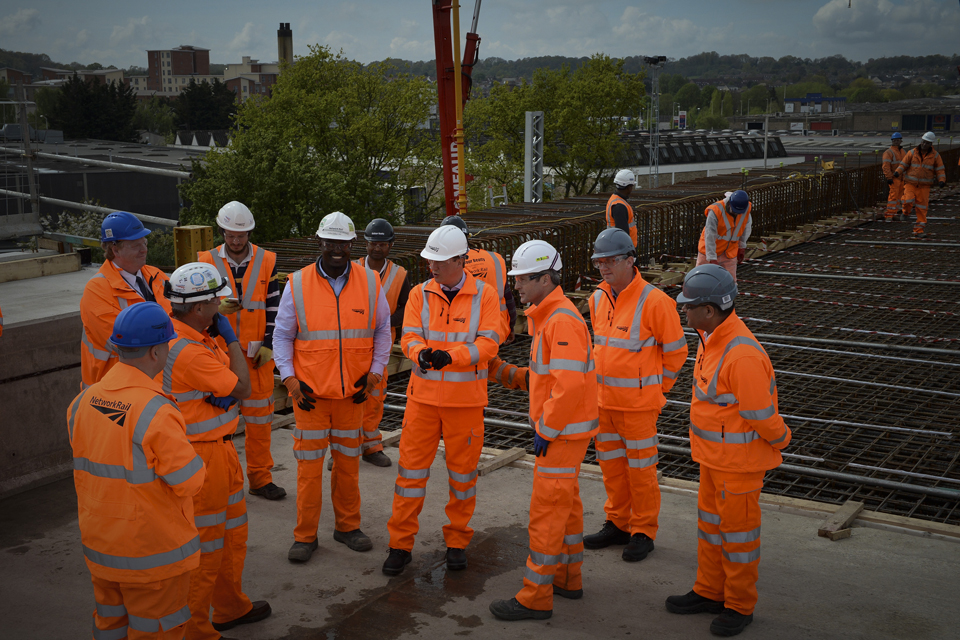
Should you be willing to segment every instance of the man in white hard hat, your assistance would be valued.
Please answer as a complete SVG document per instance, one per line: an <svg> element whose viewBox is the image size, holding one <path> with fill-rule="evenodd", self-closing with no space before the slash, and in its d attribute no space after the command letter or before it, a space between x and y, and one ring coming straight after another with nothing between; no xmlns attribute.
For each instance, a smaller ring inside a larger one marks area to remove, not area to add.
<svg viewBox="0 0 960 640"><path fill-rule="evenodd" d="M318 547L318 525L321 511L323 459L329 449L336 460L331 477L331 495L335 518L334 539L356 551L369 551L373 544L360 528L359 460L361 453L362 405L381 380L391 351L390 310L377 273L350 260L351 246L356 237L354 222L340 211L324 216L317 231L320 258L313 264L289 275L280 303L274 335L275 361L283 382L295 403L294 455L297 460L297 522L288 558L291 562L306 562Z"/></svg>
<svg viewBox="0 0 960 640"><path fill-rule="evenodd" d="M381 570L387 575L399 575L410 561L431 467L442 435L451 496L445 509L451 523L442 528L447 548L446 563L449 570L466 569L467 563L465 549L474 534L469 525L476 503L477 466L482 449L484 433L483 410L487 403L488 362L498 351L501 324L498 291L464 269L468 249L466 235L453 225L443 225L431 233L421 254L428 262L433 278L412 289L405 311L401 342L404 353L414 364L408 388L392 514L388 523L390 553Z"/></svg>
<svg viewBox="0 0 960 640"><path fill-rule="evenodd" d="M635 214L628 200L636 185L636 178L633 172L628 169L619 170L614 179L615 192L610 196L606 205L606 222L608 228L613 227L619 228L628 233L635 248L638 243L638 237Z"/></svg>
<svg viewBox="0 0 960 640"><path fill-rule="evenodd" d="M215 266L222 278L228 282L233 290L233 296L222 301L220 311L231 324L245 353L252 389L250 397L241 401L239 410L245 421L245 446L249 492L273 501L285 497L287 491L273 483L271 471L274 464L270 449L273 414L274 368L272 345L275 321L280 295L275 254L250 243L250 235L255 227L254 217L246 205L232 200L220 209L216 220L225 243L212 250L199 252L198 260Z"/></svg>
<svg viewBox="0 0 960 640"><path fill-rule="evenodd" d="M916 217L913 232L915 237L925 235L930 188L935 184L942 188L945 184L945 169L941 156L933 146L937 136L932 132L926 132L922 137L921 143L905 155L894 174L895 178L903 177L904 189L902 205L904 215L908 217L915 209Z"/></svg>

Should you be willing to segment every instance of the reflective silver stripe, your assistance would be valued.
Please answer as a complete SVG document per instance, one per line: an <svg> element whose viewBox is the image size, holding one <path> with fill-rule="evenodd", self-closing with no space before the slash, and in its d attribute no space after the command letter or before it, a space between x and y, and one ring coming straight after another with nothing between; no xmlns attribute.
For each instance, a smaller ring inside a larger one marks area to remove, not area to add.
<svg viewBox="0 0 960 640"><path fill-rule="evenodd" d="M475 344L471 343L466 343L465 345L471 357L469 364L474 365L479 363L479 353L478 349Z"/></svg>
<svg viewBox="0 0 960 640"><path fill-rule="evenodd" d="M95 622L94 623L92 633L94 640L121 640L127 637L128 633L128 626L126 625L115 629L107 630L101 630L97 628Z"/></svg>
<svg viewBox="0 0 960 640"><path fill-rule="evenodd" d="M398 465L399 476L408 479L425 479L430 477L430 468L422 469L407 469Z"/></svg>
<svg viewBox="0 0 960 640"><path fill-rule="evenodd" d="M583 539L583 533L581 532L577 534L573 534L565 535L563 540L564 544L571 546L582 543Z"/></svg>
<svg viewBox="0 0 960 640"><path fill-rule="evenodd" d="M219 248L208 251L210 254L213 260L214 265L223 280L231 284L234 284L235 280L231 271L219 254ZM221 245L222 248L225 245Z"/></svg>
<svg viewBox="0 0 960 640"><path fill-rule="evenodd" d="M252 303L252 295L257 286L263 257L266 251L258 248L254 248L255 254L251 266L247 268L245 275L247 278L247 283L244 287L243 296L241 304L244 309L266 309L265 303L261 302L257 303Z"/></svg>
<svg viewBox="0 0 960 640"><path fill-rule="evenodd" d="M193 390L180 393L170 393L174 396L175 401L179 403L194 400L203 400L208 394L207 392L196 390Z"/></svg>
<svg viewBox="0 0 960 640"><path fill-rule="evenodd" d="M588 373L595 369L595 364L593 359L591 358L586 362L576 360L568 359L552 358L549 364L549 370L562 370L583 373Z"/></svg>
<svg viewBox="0 0 960 640"><path fill-rule="evenodd" d="M194 517L196 527L198 528L217 526L226 522L226 510L217 513L197 516Z"/></svg>
<svg viewBox="0 0 960 640"><path fill-rule="evenodd" d="M546 437L554 439L562 435L572 435L591 431L599 426L599 419L574 423L569 423L560 430L554 429L543 424L543 417L541 416L538 426L538 430Z"/></svg>
<svg viewBox="0 0 960 640"><path fill-rule="evenodd" d="M224 538L222 537L211 541L203 542L200 545L201 553L211 553L223 548L224 542Z"/></svg>
<svg viewBox="0 0 960 640"><path fill-rule="evenodd" d="M675 380L678 376L679 372L675 372L665 368L663 370L663 377L668 379Z"/></svg>
<svg viewBox="0 0 960 640"><path fill-rule="evenodd" d="M368 331L372 338L375 331L376 322L377 300L378 302L377 287L379 283L379 278L372 269L364 266L368 292Z"/></svg>
<svg viewBox="0 0 960 640"><path fill-rule="evenodd" d="M545 467L537 466L536 468L539 473L544 474L555 474L559 475L564 474L572 474L576 473L576 468L572 467Z"/></svg>
<svg viewBox="0 0 960 640"><path fill-rule="evenodd" d="M746 444L755 440L762 439L756 431L751 430L746 432L733 432L735 433L725 432L723 435L723 440L725 443L736 444Z"/></svg>
<svg viewBox="0 0 960 640"><path fill-rule="evenodd" d="M630 458L628 456L628 463L631 468L646 468L650 467L654 465L658 462L658 453L650 457L638 459Z"/></svg>
<svg viewBox="0 0 960 640"><path fill-rule="evenodd" d="M200 456L195 456L191 461L178 470L160 477L169 485L173 486L184 482L192 477L203 468L203 462Z"/></svg>
<svg viewBox="0 0 960 640"><path fill-rule="evenodd" d="M472 296L471 303L471 312L470 323L467 336L464 342L475 342L479 329L481 310L482 294L486 285L482 280L476 280L477 293ZM496 293L498 301L502 295L503 287L501 283L500 290Z"/></svg>
<svg viewBox="0 0 960 640"><path fill-rule="evenodd" d="M738 400L734 394L723 394L711 397L701 390L696 383L694 386L694 392L697 400L710 402L712 404L738 404Z"/></svg>
<svg viewBox="0 0 960 640"><path fill-rule="evenodd" d="M258 399L257 400L247 399L241 401L241 406L248 407L266 407L270 406L273 402L273 397Z"/></svg>
<svg viewBox="0 0 960 640"><path fill-rule="evenodd" d="M86 472L93 476L111 479L123 479L132 484L145 484L154 481L157 477L153 469L131 470L121 465L106 464L93 462L86 458L80 457L73 459L74 470Z"/></svg>
<svg viewBox="0 0 960 640"><path fill-rule="evenodd" d="M554 575L542 575L535 572L527 566L525 570L524 578L537 585L545 585L552 584L554 580Z"/></svg>
<svg viewBox="0 0 960 640"><path fill-rule="evenodd" d="M497 369L495 373L495 379L499 380L501 379L501 375L504 369L506 368L507 364L505 361L501 361L500 365Z"/></svg>
<svg viewBox="0 0 960 640"><path fill-rule="evenodd" d="M476 487L471 487L465 491L461 491L457 489L451 484L449 484L450 491L456 499L461 500L467 500L476 496Z"/></svg>
<svg viewBox="0 0 960 640"><path fill-rule="evenodd" d="M381 444L380 442L366 442L361 445L361 447L362 451L366 451L371 448L372 448ZM365 455L367 454L362 454Z"/></svg>
<svg viewBox="0 0 960 640"><path fill-rule="evenodd" d="M408 333L412 333L422 338L426 339L424 335L424 331L421 327L411 326L402 326L402 333L404 334Z"/></svg>
<svg viewBox="0 0 960 640"><path fill-rule="evenodd" d="M719 432L706 431L698 427L691 422L690 423L690 429L695 435L703 439L711 442L722 443L723 441L723 434Z"/></svg>
<svg viewBox="0 0 960 640"><path fill-rule="evenodd" d="M191 615L189 605L186 605L178 611L160 618L161 625L164 630L168 630L185 623L190 619Z"/></svg>
<svg viewBox="0 0 960 640"><path fill-rule="evenodd" d="M694 387L698 399L708 401L714 404L726 403L731 404L737 403L736 397L731 394L725 394L721 397L717 397L717 383L719 374L724 360L729 351L733 348L740 345L751 346L765 354L761 346L754 339L738 336L730 341L726 346L708 386L705 396L701 397L702 393L699 389L699 386L695 383ZM726 398L733 398L732 401Z"/></svg>
<svg viewBox="0 0 960 640"><path fill-rule="evenodd" d="M429 370L422 372L420 368L415 366L412 370L414 375L425 380L457 382L471 382L488 379L488 369L484 368L478 371L456 372L452 372Z"/></svg>
<svg viewBox="0 0 960 640"><path fill-rule="evenodd" d="M559 561L559 564L563 564L567 565L576 563L583 562L583 551L570 555L564 554L560 554L558 561Z"/></svg>
<svg viewBox="0 0 960 640"><path fill-rule="evenodd" d="M702 540L710 544L718 546L722 545L721 535L708 533L699 528L698 529L697 537Z"/></svg>
<svg viewBox="0 0 960 640"><path fill-rule="evenodd" d="M107 605L96 602L96 611L98 616L105 617L121 617L128 614L125 605Z"/></svg>
<svg viewBox="0 0 960 640"><path fill-rule="evenodd" d="M228 497L228 505L232 505L243 501L244 497L243 488Z"/></svg>
<svg viewBox="0 0 960 640"><path fill-rule="evenodd" d="M505 286L504 274L498 256L487 250L483 250L494 264L495 270L495 280L497 289L498 299L502 299ZM505 304L501 304L501 310L505 310Z"/></svg>
<svg viewBox="0 0 960 640"><path fill-rule="evenodd" d="M293 431L293 436L295 439L308 440L315 440L327 438L330 433L330 429L314 430L302 430L297 427Z"/></svg>
<svg viewBox="0 0 960 640"><path fill-rule="evenodd" d="M231 409L222 414L200 422L187 424L187 435L196 435L209 432L227 424L233 420L239 418L239 407L235 404Z"/></svg>
<svg viewBox="0 0 960 640"><path fill-rule="evenodd" d="M669 353L683 348L687 346L687 342L685 337L681 337L681 338L675 341L668 343L662 345L662 353Z"/></svg>
<svg viewBox="0 0 960 640"><path fill-rule="evenodd" d="M386 280L382 284L382 288L386 294L392 287L394 280L395 280L400 269L397 265L388 259L386 261L386 269L388 274ZM392 308L391 311L395 311Z"/></svg>
<svg viewBox="0 0 960 640"><path fill-rule="evenodd" d="M560 558L560 554L554 555L549 555L534 551L530 548L529 553L529 558L534 564L541 565L552 565L557 564Z"/></svg>
<svg viewBox="0 0 960 640"><path fill-rule="evenodd" d="M369 439L382 438L382 435L378 428L372 431L363 431L363 437Z"/></svg>
<svg viewBox="0 0 960 640"><path fill-rule="evenodd" d="M300 460L313 460L322 459L326 454L328 450L327 448L316 450L294 450L295 459Z"/></svg>
<svg viewBox="0 0 960 640"><path fill-rule="evenodd" d="M296 340L307 341L317 341L347 339L355 339L372 338L376 332L371 329L346 329L342 330L332 330L297 332Z"/></svg>
<svg viewBox="0 0 960 640"><path fill-rule="evenodd" d="M624 349L633 352L639 352L642 348L655 346L657 343L655 338L650 337L640 341L640 327L643 307L647 296L656 288L651 284L647 283L644 287L639 297L634 313L629 335L627 339L604 336L595 336L595 341L597 345L606 346ZM600 295L594 294L598 304L600 300Z"/></svg>
<svg viewBox="0 0 960 640"><path fill-rule="evenodd" d="M771 405L765 409L759 410L745 410L741 409L739 412L740 416L748 420L764 420L775 415L776 411L772 403Z"/></svg>
<svg viewBox="0 0 960 640"><path fill-rule="evenodd" d="M245 424L271 424L273 420L273 415L266 415L264 416L244 416Z"/></svg>
<svg viewBox="0 0 960 640"><path fill-rule="evenodd" d="M500 337L497 331L477 331L477 337L485 337L490 339L500 344Z"/></svg>
<svg viewBox="0 0 960 640"><path fill-rule="evenodd" d="M192 344L207 348L203 343L187 339L181 337L170 347L167 360L164 367L162 380L163 390L167 393L172 393L172 372L176 361L183 349L188 345ZM201 392L200 399L205 395ZM197 393L193 391L183 393ZM184 401L179 399L177 401Z"/></svg>
<svg viewBox="0 0 960 640"><path fill-rule="evenodd" d="M610 387L625 388L640 388L641 384L639 378L621 378L596 374L598 384Z"/></svg>
<svg viewBox="0 0 960 640"><path fill-rule="evenodd" d="M619 441L623 442L623 438L619 434L615 433L609 433L603 432L596 435L596 439L598 442Z"/></svg>
<svg viewBox="0 0 960 640"><path fill-rule="evenodd" d="M372 397L377 397L381 396L381 391L382 390L374 388L376 389L371 390L370 395Z"/></svg>
<svg viewBox="0 0 960 640"><path fill-rule="evenodd" d="M143 448L143 442L149 427L160 409L164 406L169 406L178 412L179 410L176 404L162 395L156 395L148 401L142 410L135 426L132 441L132 466L134 472L150 471L151 475L154 471L149 466Z"/></svg>
<svg viewBox="0 0 960 640"><path fill-rule="evenodd" d="M339 438L348 439L354 439L360 437L361 429L359 428L349 430L344 430L334 429L330 430L331 436Z"/></svg>
<svg viewBox="0 0 960 640"><path fill-rule="evenodd" d="M395 494L401 497L414 498L423 498L426 494L426 488L410 488L400 487L399 485L395 485Z"/></svg>
<svg viewBox="0 0 960 640"><path fill-rule="evenodd" d="M655 375L651 376L643 377L640 379L641 387L645 387L655 385L662 384L662 375Z"/></svg>
<svg viewBox="0 0 960 640"><path fill-rule="evenodd" d="M240 516L233 518L227 520L225 528L227 530L233 529L242 526L248 522L248 515L245 513Z"/></svg>
<svg viewBox="0 0 960 640"><path fill-rule="evenodd" d="M200 541L198 535L180 547L166 552L139 557L128 557L106 554L95 551L83 545L84 556L93 563L109 568L125 570L148 570L173 564L187 558L200 549Z"/></svg>
<svg viewBox="0 0 960 640"><path fill-rule="evenodd" d="M769 441L770 445L777 444L778 444L786 439L788 432L788 430L785 426L784 432L782 436L774 440Z"/></svg>
<svg viewBox="0 0 960 640"><path fill-rule="evenodd" d="M298 330L297 339L310 339L308 338L301 338L301 335L305 335L309 333L309 327L306 320L305 306L303 301L302 278L302 270L298 270L291 276L290 280L294 299L296 316L298 321Z"/></svg>
<svg viewBox="0 0 960 640"><path fill-rule="evenodd" d="M640 440L624 440L625 446L629 449L638 450L657 446L659 441L657 435L652 436L654 437Z"/></svg>
<svg viewBox="0 0 960 640"><path fill-rule="evenodd" d="M70 440L72 441L75 421L79 406L84 397L87 386L77 395L70 408L70 417L68 420L68 431Z"/></svg>
<svg viewBox="0 0 960 640"><path fill-rule="evenodd" d="M146 633L156 633L160 631L160 621L157 619L143 618L130 614L128 617L129 628L135 630Z"/></svg>
<svg viewBox="0 0 960 640"><path fill-rule="evenodd" d="M724 542L733 544L736 543L746 543L755 541L760 538L761 531L761 527L759 527L747 532L721 532L720 534Z"/></svg>
<svg viewBox="0 0 960 640"><path fill-rule="evenodd" d="M626 450L624 448L620 448L610 451L604 451L596 450L596 458L601 461L605 461L623 457L626 457Z"/></svg>
<svg viewBox="0 0 960 640"><path fill-rule="evenodd" d="M352 448L344 446L338 443L330 443L330 450L339 452L349 457L356 457L361 455L361 448L359 447Z"/></svg>
<svg viewBox="0 0 960 640"><path fill-rule="evenodd" d="M732 553L728 552L724 549L722 553L724 559L734 563L748 564L760 560L760 547L750 552L734 552Z"/></svg>
<svg viewBox="0 0 960 640"><path fill-rule="evenodd" d="M124 298L118 297L118 303L121 310L126 309L129 305L129 301ZM137 295L141 297L139 292L137 292Z"/></svg>
<svg viewBox="0 0 960 640"><path fill-rule="evenodd" d="M84 329L81 334L81 341L91 355L96 359L102 361L107 361L112 357L118 357L113 352L106 350L102 350L95 348L88 338Z"/></svg>
<svg viewBox="0 0 960 640"><path fill-rule="evenodd" d="M705 522L716 525L720 525L721 521L719 515L704 511L698 508L698 517Z"/></svg>
<svg viewBox="0 0 960 640"><path fill-rule="evenodd" d="M471 472L467 474L462 474L448 469L448 474L451 479L463 483L467 483L477 478L478 474L476 469Z"/></svg>

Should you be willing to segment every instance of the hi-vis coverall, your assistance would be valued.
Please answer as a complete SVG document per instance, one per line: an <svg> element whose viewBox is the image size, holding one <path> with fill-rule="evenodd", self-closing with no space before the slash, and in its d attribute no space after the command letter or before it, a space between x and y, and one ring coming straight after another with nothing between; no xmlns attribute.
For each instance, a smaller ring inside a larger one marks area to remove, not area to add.
<svg viewBox="0 0 960 640"><path fill-rule="evenodd" d="M182 638L190 613L188 602L190 574L199 564L200 540L194 523L193 496L199 492L204 481L204 464L187 440L183 418L175 403L162 394L161 385L134 367L119 362L104 377L76 397L67 411L68 434L73 452L80 529L84 556L93 581L96 609L93 618L93 638Z"/></svg>
<svg viewBox="0 0 960 640"><path fill-rule="evenodd" d="M553 610L553 586L572 591L582 589L581 567L583 559L583 507L579 493L578 475L588 444L599 428L596 379L589 328L576 308L558 286L536 306L531 305L526 312L533 336L529 369L530 422L542 437L551 441L545 455L536 457L530 509L529 534L530 546L522 588L515 598L525 607L537 610Z"/></svg>
<svg viewBox="0 0 960 640"><path fill-rule="evenodd" d="M904 186L903 178L894 176L895 172L907 153L901 146L892 146L885 150L882 157L882 171L885 178L894 182L889 186L887 206L885 212L886 219L890 220L901 210Z"/></svg>
<svg viewBox="0 0 960 640"><path fill-rule="evenodd" d="M388 523L391 548L411 551L419 528L418 517L423 507L430 470L442 434L449 480L449 500L445 511L451 523L443 527L446 547L465 549L474 534L469 525L476 503L477 466L482 449L484 436L483 409L487 403L488 361L496 355L500 341L498 331L502 326L497 291L467 272L462 288L450 300L434 279L412 289L405 313L401 343L404 353L414 364L408 387L392 513ZM428 347L449 352L453 362L441 370L421 370L417 364L419 353Z"/></svg>
<svg viewBox="0 0 960 640"><path fill-rule="evenodd" d="M752 203L748 203L747 212L735 216L727 210L728 197L705 208L705 226L699 241L697 267L711 260L717 260L720 265L727 269L736 281L737 257L739 249L746 248L748 239L752 232Z"/></svg>
<svg viewBox="0 0 960 640"><path fill-rule="evenodd" d="M923 154L918 146L906 154L896 170L904 180L903 211L905 215L909 215L916 208L917 219L913 230L915 234L921 234L925 232L929 199L930 188L937 182L945 181L945 168L940 154L932 147L928 153Z"/></svg>
<svg viewBox="0 0 960 640"><path fill-rule="evenodd" d="M81 365L82 387L85 388L101 379L106 372L118 362L118 356L107 345L116 318L122 309L146 299L121 276L120 271L111 261L105 261L96 275L86 283L80 305L83 332L81 340ZM163 295L164 282L169 279L161 270L145 265L140 271L143 279L156 301L169 313L171 309L170 303Z"/></svg>
<svg viewBox="0 0 960 640"><path fill-rule="evenodd" d="M724 602L725 606L745 615L753 613L757 600L756 585L760 555L761 514L759 500L765 471L775 468L783 461L780 453L791 441L791 432L779 414L775 376L769 357L737 314L733 313L699 346L694 373L693 395L690 412L690 439L693 459L700 464L701 472L698 496L698 570L694 591L703 597Z"/></svg>
<svg viewBox="0 0 960 640"><path fill-rule="evenodd" d="M607 228L617 227L613 214L613 207L619 205L625 208L627 213L627 224L628 228L623 230L629 233L632 243L636 247L638 243L638 234L635 214L632 207L627 201L614 192L607 201L605 213Z"/></svg>
<svg viewBox="0 0 960 640"><path fill-rule="evenodd" d="M212 603L214 622L221 623L240 618L252 610L252 603L242 590L242 574L245 561L248 530L242 467L232 440L240 416L237 404L225 412L204 400L208 396L228 397L237 384L238 378L229 368L230 359L206 332L200 333L174 317L173 322L178 338L172 341L163 377L163 390L176 399L185 420L187 437L206 466L206 477L201 490L194 498L195 523L199 532L201 554L199 567L192 572L190 584L191 619L187 626L187 640L216 640L221 636L213 629L210 619L210 608Z"/></svg>
<svg viewBox="0 0 960 640"><path fill-rule="evenodd" d="M655 471L658 459L656 421L666 401L664 394L671 389L686 358L688 350L675 301L648 282L634 269L634 280L615 298L609 284L603 282L588 300L593 330L600 413L600 432L596 438L597 458L600 464L608 498L604 506L606 517L619 528L632 534L642 533L653 539L657 538L660 492Z"/></svg>

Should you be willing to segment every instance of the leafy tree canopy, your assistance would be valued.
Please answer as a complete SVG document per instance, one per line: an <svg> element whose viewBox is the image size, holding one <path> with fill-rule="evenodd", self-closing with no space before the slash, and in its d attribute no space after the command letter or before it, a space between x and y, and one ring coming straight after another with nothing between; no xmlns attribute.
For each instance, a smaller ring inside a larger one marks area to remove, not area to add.
<svg viewBox="0 0 960 640"><path fill-rule="evenodd" d="M198 83L191 79L190 83L177 97L173 108L176 125L181 129L194 130L222 130L231 128L233 119L237 111L237 95L223 83L216 79L211 83L203 82Z"/></svg>
<svg viewBox="0 0 960 640"><path fill-rule="evenodd" d="M51 128L63 130L65 138L74 139L88 138L126 142L133 142L137 140L137 135L133 120L136 109L136 98L132 88L116 82L104 84L94 81L84 81L74 74L60 89L48 115Z"/></svg>

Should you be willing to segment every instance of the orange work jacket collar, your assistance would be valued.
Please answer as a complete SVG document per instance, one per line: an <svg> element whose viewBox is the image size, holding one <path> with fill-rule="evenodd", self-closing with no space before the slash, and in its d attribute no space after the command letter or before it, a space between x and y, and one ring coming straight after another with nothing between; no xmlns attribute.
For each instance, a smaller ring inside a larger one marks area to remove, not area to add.
<svg viewBox="0 0 960 640"><path fill-rule="evenodd" d="M120 361L105 374L99 384L106 391L116 391L131 388L143 388L160 395L164 394L161 384L154 379L149 377L139 369Z"/></svg>
<svg viewBox="0 0 960 640"><path fill-rule="evenodd" d="M629 296L636 292L635 289L642 289L648 284L644 279L637 268L633 266L634 278L630 284L615 296L611 286L605 280L600 284L598 288L604 291L611 301L615 302L620 296Z"/></svg>
<svg viewBox="0 0 960 640"><path fill-rule="evenodd" d="M732 339L742 334L746 327L737 315L735 310L708 336L709 345L724 345ZM707 345L707 341L703 341L703 332L697 330L706 351Z"/></svg>
<svg viewBox="0 0 960 640"><path fill-rule="evenodd" d="M464 283L457 295L463 294L471 296L477 294L478 290L475 277L468 271L464 269L465 278ZM424 287L425 291L435 293L445 300L448 300L446 293L442 291L441 286L435 279L431 278Z"/></svg>
<svg viewBox="0 0 960 640"><path fill-rule="evenodd" d="M534 326L538 332L542 328L541 323L545 321L557 308L562 305L566 298L561 287L559 285L553 290L537 305L530 304L525 311L525 316L534 322Z"/></svg>
<svg viewBox="0 0 960 640"><path fill-rule="evenodd" d="M195 342L199 342L211 349L217 349L216 341L208 335L206 331L200 333L184 322L176 318L172 318L175 330L179 338L184 338Z"/></svg>
<svg viewBox="0 0 960 640"><path fill-rule="evenodd" d="M103 275L114 290L123 291L128 291L140 296L139 292L134 291L121 274L119 269L109 260L105 260L98 272ZM143 268L140 272L143 273ZM145 272L143 275L146 276Z"/></svg>

